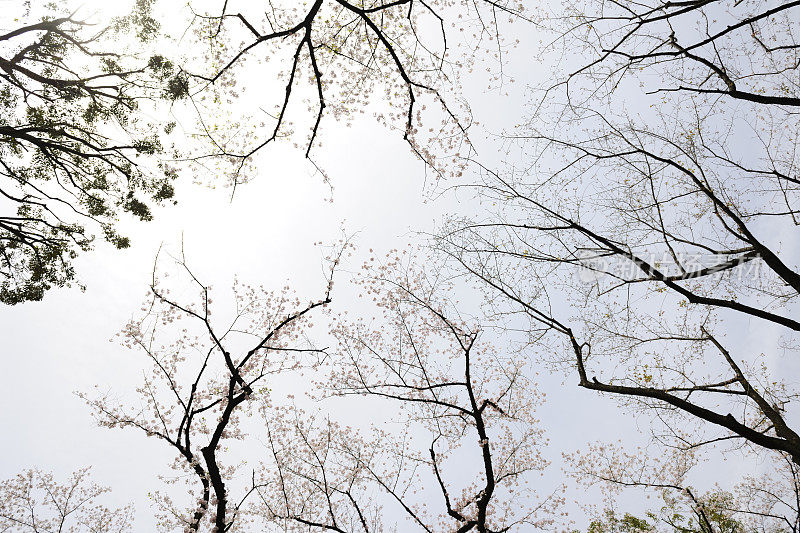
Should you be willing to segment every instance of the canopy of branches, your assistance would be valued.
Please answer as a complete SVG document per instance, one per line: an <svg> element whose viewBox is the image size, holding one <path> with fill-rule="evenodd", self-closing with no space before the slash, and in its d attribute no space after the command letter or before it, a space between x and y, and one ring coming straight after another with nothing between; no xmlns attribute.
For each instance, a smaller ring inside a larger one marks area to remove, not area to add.
<svg viewBox="0 0 800 533"><path fill-rule="evenodd" d="M797 423L800 316L800 240L800 1L742 0L520 2L508 0L312 0L304 2L192 2L166 30L155 3L138 0L130 13L100 28L74 14L27 12L0 36L0 302L11 304L42 299L47 290L76 280L72 262L101 233L119 249L132 244L114 228L122 215L148 221L173 197L180 168L196 182L231 186L231 203L250 178L266 179L280 143L294 147L331 188L338 178L325 163L345 159L354 174L373 153L371 134L344 134L344 126L379 123L415 160L430 200L455 206L436 229L400 249L345 235L326 249L321 287L308 290L268 279L235 282L220 304L200 266L159 251L145 303L119 334L141 370L124 399L105 386L77 393L101 427L151 437L174 458L168 483L153 482L151 514L162 531L510 532L582 529L591 533L694 532L800 532L800 428ZM133 507L106 505L107 492L80 470L65 482L40 470L28 470L0 485L0 527L12 531L121 531L132 527ZM254 212L247 227L234 227L259 247L265 223L293 235L300 224L323 225L305 212L288 221ZM601 440L615 429L597 415L606 399L643 431L619 429L620 443ZM538 72L513 99L504 95L516 69ZM499 132L476 128L508 105L516 109ZM352 151L332 157L323 146L340 135ZM548 418L545 391L556 391L555 411L575 420ZM274 258L294 252L268 244Z"/></svg>

